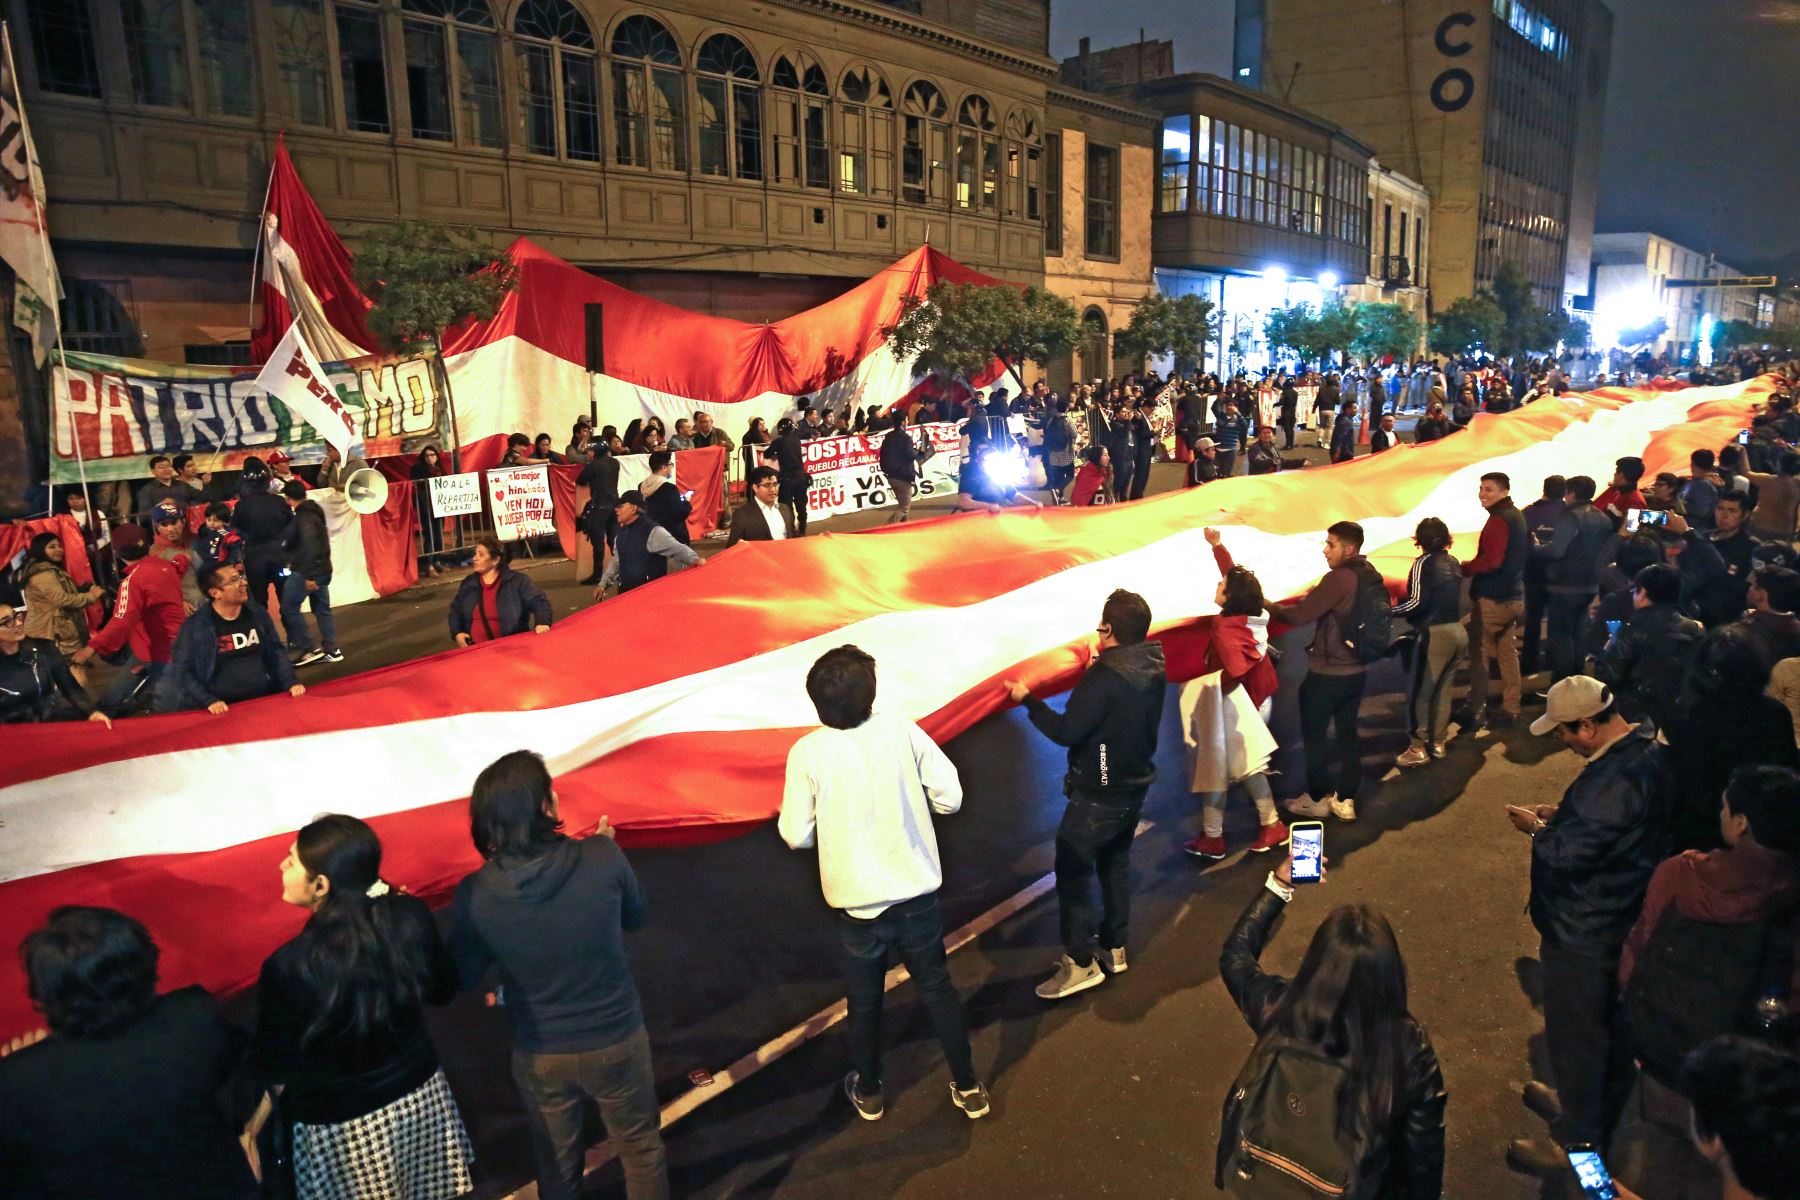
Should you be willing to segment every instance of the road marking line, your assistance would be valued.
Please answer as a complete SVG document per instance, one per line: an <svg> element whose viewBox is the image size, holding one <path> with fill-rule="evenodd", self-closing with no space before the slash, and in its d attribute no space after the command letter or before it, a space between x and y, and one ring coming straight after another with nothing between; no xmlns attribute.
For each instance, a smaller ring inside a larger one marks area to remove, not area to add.
<svg viewBox="0 0 1800 1200"><path fill-rule="evenodd" d="M661 1107L660 1127L664 1129L842 1021L847 1015L847 1001L838 1000L714 1074L711 1085L692 1087ZM1055 877L1053 872L1042 876L945 937L946 956L956 952L1054 889ZM615 1157L609 1140L603 1140L590 1149L584 1161L584 1176L604 1166ZM903 965L895 965L884 976L884 994L911 977ZM501 1200L539 1200L535 1181L507 1194ZM1155 827L1153 821L1141 820L1134 832L1134 839Z"/></svg>

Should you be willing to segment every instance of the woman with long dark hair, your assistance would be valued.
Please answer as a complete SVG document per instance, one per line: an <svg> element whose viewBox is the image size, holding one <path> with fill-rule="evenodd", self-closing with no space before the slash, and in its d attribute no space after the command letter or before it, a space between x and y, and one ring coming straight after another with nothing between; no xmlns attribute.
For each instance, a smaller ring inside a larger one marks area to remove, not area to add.
<svg viewBox="0 0 1800 1200"><path fill-rule="evenodd" d="M66 659L87 644L90 634L85 609L103 599L104 591L97 583L81 589L66 568L65 548L58 534L46 532L36 535L29 544L19 580L25 605L24 636L27 642ZM85 684L85 670L72 664L71 671L77 680Z"/></svg>
<svg viewBox="0 0 1800 1200"><path fill-rule="evenodd" d="M438 448L434 445L427 445L420 452L409 474L414 486L414 497L420 532L420 572L432 575L440 574L443 569L434 556L443 551L443 526L441 518L435 517L431 496L431 479L445 474Z"/></svg>
<svg viewBox="0 0 1800 1200"><path fill-rule="evenodd" d="M380 879L381 845L372 828L352 816L322 815L300 831L281 866L282 900L311 912L303 930L264 962L259 983L259 1020L251 1051L251 1070L280 1094L281 1119L291 1125L296 1191L301 1200L445 1200L471 1190L472 1148L426 1029L424 1009L448 1002L456 990L456 970L426 906Z"/></svg>
<svg viewBox="0 0 1800 1200"><path fill-rule="evenodd" d="M1468 650L1467 630L1460 620L1461 566L1448 552L1453 540L1444 521L1436 517L1426 517L1417 524L1414 541L1420 553L1411 567L1406 598L1393 608L1393 616L1406 618L1418 635L1412 657L1411 690L1409 705L1409 747L1397 758L1397 766L1417 766L1444 755L1454 679L1457 666Z"/></svg>
<svg viewBox="0 0 1800 1200"><path fill-rule="evenodd" d="M1274 667L1267 655L1265 604L1261 585L1254 573L1235 564L1217 529L1206 528L1203 535L1212 547L1220 578L1213 597L1217 610L1201 675L1181 685L1179 703L1188 755L1189 790L1202 799L1202 835L1182 845L1190 857L1216 863L1228 855L1222 827L1229 788L1238 783L1253 798L1261 829L1250 850L1261 854L1285 843L1289 835L1277 811L1267 776L1269 761L1278 744L1267 727L1266 707L1277 687Z"/></svg>
<svg viewBox="0 0 1800 1200"><path fill-rule="evenodd" d="M1292 980L1264 971L1258 961L1284 908L1295 898L1290 857L1271 873L1228 935L1220 960L1221 978L1258 1039L1247 1063L1226 1095L1214 1184L1239 1196L1341 1195L1348 1200L1436 1200L1442 1193L1446 1094L1438 1061L1426 1032L1408 1012L1406 969L1389 921L1370 905L1341 905L1326 914Z"/></svg>

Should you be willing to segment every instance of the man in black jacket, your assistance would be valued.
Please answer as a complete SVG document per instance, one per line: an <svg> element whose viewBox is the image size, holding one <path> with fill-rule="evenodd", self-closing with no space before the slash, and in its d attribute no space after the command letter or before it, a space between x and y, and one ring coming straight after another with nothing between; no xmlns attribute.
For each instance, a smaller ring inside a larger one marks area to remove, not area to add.
<svg viewBox="0 0 1800 1200"><path fill-rule="evenodd" d="M294 515L283 544L287 554L287 568L281 579L280 607L289 645L295 652L294 666L305 667L322 661L343 662L344 656L338 645L329 593L332 571L329 535L325 514L318 502L309 499L306 485L297 479L284 484L283 497ZM303 602L309 603L318 628L318 639L314 639L301 608Z"/></svg>
<svg viewBox="0 0 1800 1200"><path fill-rule="evenodd" d="M896 410L892 415L890 429L882 439L879 448L879 465L897 504L897 511L887 519L889 524L904 523L909 519L911 503L918 474L917 449L906 426L906 417L903 411ZM920 436L928 440L930 436L928 431L921 430Z"/></svg>
<svg viewBox="0 0 1800 1200"><path fill-rule="evenodd" d="M583 1136L583 1101L597 1100L604 1128L620 1158L631 1200L666 1200L670 1193L650 1046L623 936L645 926L648 904L603 815L594 835L576 841L565 836L551 777L541 756L517 750L490 764L474 782L470 804L470 834L485 865L462 881L451 904L449 945L465 987L477 986L494 970L502 988L496 995L512 1035L512 1071L528 1115L539 1193L546 1200L575 1200L581 1194L586 1141Z"/></svg>
<svg viewBox="0 0 1800 1200"><path fill-rule="evenodd" d="M247 573L236 564L220 564L201 576L201 585L209 601L184 621L171 652L171 661L157 699L158 713L203 708L214 716L226 713L230 705L286 690L292 697L304 696L305 688L296 679L292 664L283 649L273 621L262 607L249 600Z"/></svg>
<svg viewBox="0 0 1800 1200"><path fill-rule="evenodd" d="M691 492L683 493L674 479L673 455L668 450L651 453L648 459L649 474L638 488L646 503L646 514L683 545L691 545L691 533L687 524L692 512Z"/></svg>
<svg viewBox="0 0 1800 1200"><path fill-rule="evenodd" d="M734 513L730 522L727 547L746 541L763 541L784 540L795 537L795 516L791 505L779 501L779 476L773 467L756 467L749 472L746 482L747 499Z"/></svg>
<svg viewBox="0 0 1800 1200"><path fill-rule="evenodd" d="M1664 727L1679 697L1686 666L1705 635L1704 627L1680 611L1681 577L1676 568L1659 562L1641 569L1632 579L1633 614L1610 639L1595 666L1595 677L1617 690L1622 713L1630 720L1649 720L1658 730Z"/></svg>
<svg viewBox="0 0 1800 1200"><path fill-rule="evenodd" d="M259 463L247 462L240 481L240 497L231 514L231 527L241 534L244 549L243 566L249 589L248 598L260 607L268 608L270 588L276 588L276 605L280 603L279 574L286 561L285 540L292 517L291 509L282 497L270 492L267 470Z"/></svg>
<svg viewBox="0 0 1800 1200"><path fill-rule="evenodd" d="M593 456L577 477L577 486L589 488L589 499L586 511L585 532L592 546L593 570L583 583L589 585L597 583L616 530L615 506L617 502L620 465L605 442L595 440Z"/></svg>
<svg viewBox="0 0 1800 1200"><path fill-rule="evenodd" d="M1042 999L1059 999L1103 983L1107 975L1127 971L1126 943L1131 891L1129 854L1145 795L1155 776L1154 759L1167 679L1161 643L1146 641L1152 614L1142 596L1120 589L1108 596L1097 631L1099 654L1076 687L1062 713L1057 713L1016 680L1005 684L1013 701L1024 703L1032 723L1055 743L1069 748L1065 793L1069 799L1056 839L1056 876L1064 954L1054 974L1035 990ZM1100 912L1096 914L1091 891L1096 873L1102 890Z"/></svg>
<svg viewBox="0 0 1800 1200"><path fill-rule="evenodd" d="M1547 1175L1567 1170L1564 1148L1583 1143L1604 1148L1631 1083L1631 1055L1617 1022L1617 976L1622 947L1638 917L1652 873L1669 852L1670 785L1665 748L1620 715L1612 689L1595 678L1575 674L1551 686L1545 715L1530 725L1534 736L1553 735L1587 762L1557 806L1506 807L1509 822L1532 838L1530 916L1539 934L1547 1050L1557 1088L1528 1084L1525 1102L1541 1113L1551 1113L1555 1145L1540 1139L1518 1139L1509 1148L1509 1160L1526 1170Z"/></svg>
<svg viewBox="0 0 1800 1200"><path fill-rule="evenodd" d="M1548 632L1546 642L1554 681L1580 674L1583 668L1582 633L1590 604L1597 597L1603 552L1613 536L1612 521L1593 505L1595 481L1586 475L1568 478L1565 510L1557 519L1549 543L1532 547L1531 555L1546 562Z"/></svg>

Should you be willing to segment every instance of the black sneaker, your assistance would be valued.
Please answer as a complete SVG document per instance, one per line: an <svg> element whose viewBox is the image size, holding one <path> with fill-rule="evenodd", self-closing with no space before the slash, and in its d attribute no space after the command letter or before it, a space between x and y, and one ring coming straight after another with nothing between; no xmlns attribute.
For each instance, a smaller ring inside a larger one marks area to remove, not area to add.
<svg viewBox="0 0 1800 1200"><path fill-rule="evenodd" d="M860 1117L867 1121L880 1120L884 1114L884 1099L882 1091L878 1088L873 1094L863 1094L857 1086L858 1073L854 1069L847 1073L844 1082L844 1091Z"/></svg>
<svg viewBox="0 0 1800 1200"><path fill-rule="evenodd" d="M341 663L345 661L345 656L341 648L335 648L326 651L324 661L331 663Z"/></svg>

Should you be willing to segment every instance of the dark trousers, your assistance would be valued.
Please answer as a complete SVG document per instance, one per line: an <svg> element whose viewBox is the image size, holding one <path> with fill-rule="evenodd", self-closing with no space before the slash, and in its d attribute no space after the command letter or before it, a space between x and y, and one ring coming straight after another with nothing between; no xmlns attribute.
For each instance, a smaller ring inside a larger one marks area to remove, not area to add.
<svg viewBox="0 0 1800 1200"><path fill-rule="evenodd" d="M1234 474L1236 458L1238 452L1236 448L1225 449L1221 447L1216 454L1216 461L1221 479L1229 477Z"/></svg>
<svg viewBox="0 0 1800 1200"><path fill-rule="evenodd" d="M1361 741L1358 723L1358 712L1366 680L1366 672L1344 675L1324 675L1309 671L1302 682L1298 696L1308 793L1315 801L1334 791L1343 800L1355 799L1361 776ZM1328 727L1334 727L1334 736L1327 740Z"/></svg>
<svg viewBox="0 0 1800 1200"><path fill-rule="evenodd" d="M1121 455L1113 457L1113 484L1114 496L1119 503L1132 498L1132 489L1134 485L1135 467L1135 452L1130 457Z"/></svg>
<svg viewBox="0 0 1800 1200"><path fill-rule="evenodd" d="M1152 448L1147 444L1139 447L1136 454L1135 467L1132 480L1130 499L1142 499L1146 491L1152 460Z"/></svg>
<svg viewBox="0 0 1800 1200"><path fill-rule="evenodd" d="M1524 579L1524 616L1520 658L1522 671L1526 674L1534 674L1540 668L1540 655L1543 639L1542 629L1548 598L1547 587L1540 573L1535 573L1528 568Z"/></svg>
<svg viewBox="0 0 1800 1200"><path fill-rule="evenodd" d="M857 1072L859 1089L867 1093L878 1089L881 1076L881 1026L885 978L890 948L907 969L916 984L957 1086L966 1091L976 1085L964 1011L948 973L938 898L935 892L895 904L872 919L859 919L839 911L852 1064Z"/></svg>
<svg viewBox="0 0 1800 1200"><path fill-rule="evenodd" d="M1055 871L1062 941L1069 957L1084 968L1093 962L1096 941L1108 950L1125 947L1130 915L1131 887L1129 854L1147 788L1105 793L1072 787L1055 842ZM1100 904L1096 911L1092 887L1097 874L1100 888Z"/></svg>
<svg viewBox="0 0 1800 1200"><path fill-rule="evenodd" d="M807 522L807 504L808 488L804 477L784 478L779 481L778 500L792 505L794 511L796 536L805 536Z"/></svg>
<svg viewBox="0 0 1800 1200"><path fill-rule="evenodd" d="M1292 419L1285 418L1278 422L1284 437L1284 449L1293 449L1295 444L1295 432L1296 422Z"/></svg>
<svg viewBox="0 0 1800 1200"><path fill-rule="evenodd" d="M540 1196L545 1200L576 1200L581 1195L585 1148L583 1133L583 1100L591 1097L598 1105L603 1125L624 1170L627 1200L667 1200L670 1191L650 1047L646 1031L642 1028L614 1045L591 1051L564 1053L512 1052L512 1072L528 1117Z"/></svg>
<svg viewBox="0 0 1800 1200"><path fill-rule="evenodd" d="M247 556L242 568L249 585L249 598L265 609L279 610L282 592L280 573L285 565L280 558L268 559L260 557L254 558ZM275 591L275 599L272 605L269 596L271 589Z"/></svg>
<svg viewBox="0 0 1800 1200"><path fill-rule="evenodd" d="M1618 958L1579 955L1545 943L1540 945L1547 1050L1553 1078L1561 1099L1563 1115L1551 1130L1562 1145L1588 1143L1604 1147L1628 1096L1634 1069L1630 1052L1618 1024L1617 983Z"/></svg>
<svg viewBox="0 0 1800 1200"><path fill-rule="evenodd" d="M1553 682L1574 675L1581 674L1583 669L1582 634L1593 595L1588 591L1572 593L1552 591L1547 595L1548 632L1546 642Z"/></svg>

